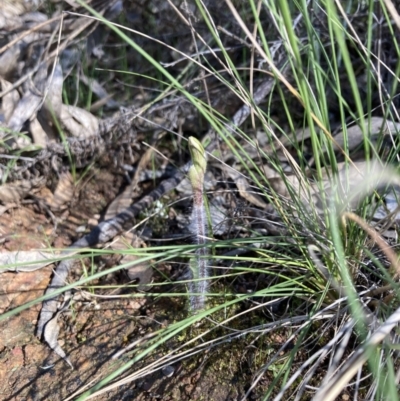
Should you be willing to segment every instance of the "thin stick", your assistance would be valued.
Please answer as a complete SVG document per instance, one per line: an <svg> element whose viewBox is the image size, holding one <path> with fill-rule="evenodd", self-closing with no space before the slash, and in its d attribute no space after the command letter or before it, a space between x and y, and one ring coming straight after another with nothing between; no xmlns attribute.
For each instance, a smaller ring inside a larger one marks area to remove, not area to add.
<svg viewBox="0 0 400 401"><path fill-rule="evenodd" d="M400 277L400 271L399 258L393 250L379 234L374 228L370 226L359 216L351 212L345 212L342 216L347 219L355 221L360 227L364 229L370 237L374 240L391 263L391 273L393 274L393 278L397 278Z"/></svg>

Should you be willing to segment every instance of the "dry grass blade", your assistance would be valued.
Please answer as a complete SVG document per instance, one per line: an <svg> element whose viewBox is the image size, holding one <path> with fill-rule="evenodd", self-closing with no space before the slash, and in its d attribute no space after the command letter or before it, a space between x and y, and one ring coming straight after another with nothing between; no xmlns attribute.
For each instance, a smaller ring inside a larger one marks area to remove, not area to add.
<svg viewBox="0 0 400 401"><path fill-rule="evenodd" d="M274 401L278 401L282 400L285 393L301 375L303 375L303 379L296 392L296 400L301 399L307 384L315 373L315 371L333 350L340 343L340 351L335 353L335 357L340 355L347 345L349 340L350 335L355 325L355 321L351 320L338 329L336 334L330 341L303 363L300 367L290 378L286 384L274 399ZM303 372L309 367L308 373L304 376Z"/></svg>
<svg viewBox="0 0 400 401"><path fill-rule="evenodd" d="M336 374L325 384L319 389L313 399L313 401L334 401L340 393L350 381L357 372L368 359L375 348L389 336L391 332L400 322L400 308L398 308L386 321L381 327L374 332L371 337L366 340L365 344L359 347L352 356Z"/></svg>
<svg viewBox="0 0 400 401"><path fill-rule="evenodd" d="M391 269L390 269L394 279L398 279L400 276L400 269L399 258L393 250L391 246L383 239L375 229L370 226L359 216L353 213L347 212L343 214L343 218L355 221L358 225L362 227L368 234L374 240L391 263Z"/></svg>
<svg viewBox="0 0 400 401"><path fill-rule="evenodd" d="M251 42L259 54L267 63L270 67L273 72L276 76L287 88L296 99L304 106L304 102L299 93L294 87L287 79L268 56L264 51L259 43L255 39L244 23L242 19L231 1L232 0L225 0L233 15L235 19L241 27L246 34L248 38ZM311 112L310 115L319 128L321 129L326 136L340 151L348 161L351 165L353 162L346 152L343 150L335 140L331 133L327 130L325 126L318 118L315 114Z"/></svg>
<svg viewBox="0 0 400 401"><path fill-rule="evenodd" d="M345 298L340 298L327 307L318 312L312 317L309 316L288 318L284 325L296 325L295 328L286 341L274 354L273 356L257 373L250 387L241 401L246 401L251 392L257 385L270 367L273 366L276 361L280 356L280 353L285 350L290 342L294 340L299 333L301 333L302 329L310 324L310 321L321 321L334 318L336 314L335 310ZM289 379L288 383L277 396L274 400L275 401L281 400L284 392L289 388L293 380L293 383L305 368L327 350L324 348L307 360L294 377ZM279 321L274 323L275 327L283 327L282 323Z"/></svg>
<svg viewBox="0 0 400 401"><path fill-rule="evenodd" d="M396 7L391 0L384 0L384 2L393 19L396 24L398 29L400 30L400 16L396 8Z"/></svg>

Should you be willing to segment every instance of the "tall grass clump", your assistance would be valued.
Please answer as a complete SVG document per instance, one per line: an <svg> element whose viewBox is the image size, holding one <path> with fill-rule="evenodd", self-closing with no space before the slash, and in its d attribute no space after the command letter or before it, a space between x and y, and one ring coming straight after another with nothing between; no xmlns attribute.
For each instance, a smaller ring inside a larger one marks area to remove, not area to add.
<svg viewBox="0 0 400 401"><path fill-rule="evenodd" d="M248 226L243 237L225 234L215 256L207 251L207 242L200 240L195 263L204 273L206 260L215 265L213 281L215 290L223 283L225 296L215 308L208 309L198 316L218 319L221 326L235 328L235 332L212 335L213 328L206 328L199 338L211 338L209 346L222 344L223 340L251 342L254 330L259 333L256 355L269 355L256 366L243 400L251 394L259 399L320 399L329 397L324 389L333 387L337 369L351 362L353 353L362 355L356 369L337 385L335 393L348 392L353 398L386 399L396 393L398 363L393 331L386 335L386 346L369 340L395 310L389 299L397 300L395 276L386 268L390 263L383 248L383 257L376 258L379 227L373 221L374 211L385 206L381 182L368 192L374 194L365 201L359 195L356 203L351 201L352 196L362 191L357 185L371 175L370 161L374 159L385 165L397 160L396 129L387 129L387 121L397 121L396 95L398 62L397 28L392 25L390 13L384 4L370 1L361 3L326 1L301 2L273 1L239 3L226 0L223 13L226 26L217 27L214 11L207 3L196 1L196 21L204 23L208 30L200 30L187 18L196 46L212 56L186 56L192 70L209 74L218 85L219 91L228 93L251 110L249 123L241 127L228 125L208 97L208 104L191 94L153 59L154 66L203 114L219 138L221 151L215 157L247 181L247 192L271 206L263 208L251 205L251 214L238 221ZM204 211L196 212L203 199L195 162L189 175L194 191L194 219L200 239L206 237ZM205 293L205 274L193 274L193 282L189 285L190 293ZM234 29L243 57L227 49L226 32ZM256 99L258 87L268 80L274 81L268 97L260 102ZM282 339L276 352L265 353L274 332L279 332ZM245 314L263 317L258 325L248 326L239 323ZM235 289L240 281L247 291L243 300ZM383 118L381 127L372 127L375 116ZM381 32L385 32L385 39L376 35L377 15ZM192 298L192 305L203 305L203 298ZM236 306L238 300L246 307L241 313ZM360 217L352 219L345 214L351 211ZM214 313L221 308L226 311L224 317ZM178 324L182 330L189 320L183 320ZM232 264L229 255L236 255Z"/></svg>

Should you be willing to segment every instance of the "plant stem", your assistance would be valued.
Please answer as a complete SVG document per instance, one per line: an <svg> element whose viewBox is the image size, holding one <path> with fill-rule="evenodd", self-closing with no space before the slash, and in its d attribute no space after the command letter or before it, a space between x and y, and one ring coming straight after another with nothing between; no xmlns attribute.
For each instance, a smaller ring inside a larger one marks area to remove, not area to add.
<svg viewBox="0 0 400 401"><path fill-rule="evenodd" d="M201 246L196 250L195 255L190 264L193 280L190 284L190 302L192 310L199 310L204 308L205 300L205 294L208 288L208 260L207 233L208 233L207 226L208 224L206 211L204 206L203 191L194 191L193 198L194 196L193 208L191 218L196 243Z"/></svg>
<svg viewBox="0 0 400 401"><path fill-rule="evenodd" d="M189 137L189 146L192 158L193 165L189 168L189 178L192 186L193 194L193 208L191 216L191 221L190 230L194 235L196 244L199 246L190 262L191 276L192 280L189 285L190 294L190 305L192 310L197 311L204 308L205 300L205 296L208 286L208 249L207 245L208 223L204 197L204 177L206 169L206 157L204 149L201 144L196 138Z"/></svg>

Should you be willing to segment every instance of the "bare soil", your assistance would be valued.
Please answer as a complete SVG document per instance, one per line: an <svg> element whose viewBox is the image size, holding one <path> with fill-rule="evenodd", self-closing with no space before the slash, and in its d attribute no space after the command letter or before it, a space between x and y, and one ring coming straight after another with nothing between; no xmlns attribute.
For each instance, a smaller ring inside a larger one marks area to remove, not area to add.
<svg viewBox="0 0 400 401"><path fill-rule="evenodd" d="M90 386L130 358L125 356L118 360L111 359L114 354L131 343L138 340L175 321L177 317L186 313L186 305L182 299L164 297L156 302L151 298L109 299L85 297L77 292L71 311L61 317L60 343L74 366L74 371L49 348L35 336L35 329L41 305L37 304L0 324L0 400L63 400L80 389ZM239 400L245 393L245 383L251 380L248 364L237 344L231 343L155 372L140 380L131 381L95 399L102 400ZM121 178L110 173L106 170L100 170L82 189L56 229L51 218L35 202L10 209L0 216L0 226L3 251L26 250L46 247L63 248L71 244L82 233L77 233L83 226L87 229L97 222L94 218L116 195ZM35 299L44 293L53 272L54 264L32 272L6 272L0 275L0 314ZM105 278L100 284L120 284L124 279L123 274ZM179 343L183 339L172 339L160 352L165 352ZM79 279L83 270L78 263L70 280ZM157 358L157 353L147 359L146 364Z"/></svg>

